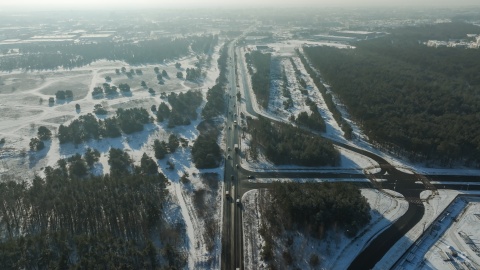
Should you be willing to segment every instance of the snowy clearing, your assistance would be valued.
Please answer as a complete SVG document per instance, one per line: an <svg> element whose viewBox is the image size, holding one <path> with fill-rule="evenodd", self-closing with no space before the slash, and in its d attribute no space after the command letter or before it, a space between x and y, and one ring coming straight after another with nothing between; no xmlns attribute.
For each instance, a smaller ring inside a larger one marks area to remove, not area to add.
<svg viewBox="0 0 480 270"><path fill-rule="evenodd" d="M425 264L429 267L439 269L457 265L468 265L472 268L476 269L480 269L480 259L478 249L478 240L480 236L479 216L480 212L480 201L478 197L465 197L461 199L457 199L458 202L448 210L452 221L449 223L448 216L442 221L438 220L440 228L444 223L451 224L443 234L436 237L439 241L428 243L428 239L425 240L426 246L431 245L424 257L426 260ZM442 257L441 253L449 253L451 261L444 261ZM457 257L451 255L453 250L459 253Z"/></svg>
<svg viewBox="0 0 480 270"><path fill-rule="evenodd" d="M478 215L480 208L480 198L476 197L466 197L462 196L456 198L437 218L433 224L425 230L425 233L403 257L397 265L406 269L433 269L462 268L460 264L468 269L478 269L480 260L478 250L475 241L480 235L478 229Z"/></svg>
<svg viewBox="0 0 480 270"><path fill-rule="evenodd" d="M422 219L401 239L395 244L375 266L374 269L390 269L395 263L412 244L420 238L423 232L424 228L429 228L435 220L449 205L459 194L480 194L480 192L476 191L461 192L453 190L439 190L434 195L431 191L427 190L421 193L421 199L425 200L429 199L423 203L425 207L425 213Z"/></svg>
<svg viewBox="0 0 480 270"><path fill-rule="evenodd" d="M192 54L183 58L155 65L132 66L120 61L98 61L86 66L70 70L0 73L0 79L9 86L0 89L0 112L2 116L2 124L0 128L0 138L5 138L6 143L0 147L0 179L5 180L30 181L35 173L43 176L43 168L47 166L55 166L58 160L78 153L83 155L88 147L96 149L101 153L99 162L91 172L95 175L109 173L108 153L111 148L119 148L128 152L137 166L143 153L154 157L153 142L156 139L167 141L170 134L174 134L189 141L189 147L179 147L176 152L157 162L161 172L166 175L170 183L168 189L172 198L172 205L165 209L168 220L185 223L187 241L184 248L188 253L188 268L193 269L220 269L221 243L221 215L223 180L223 166L213 170L197 170L191 160L191 145L198 135L196 127L201 119L194 120L189 126L179 126L172 129L167 128L165 123L154 122L144 126L143 131L111 139L93 140L77 145L69 143L60 145L55 135L59 126L68 124L82 115L93 113L94 105L99 104L108 111L108 116L112 116L117 108L133 108L143 107L155 118L154 113L150 112L151 105L158 105L162 101L160 94L174 92L178 93L198 89L205 95L207 89L215 84L220 71L216 64L219 57L220 46L216 46L211 59L201 70L206 75L202 80L195 83L176 78L176 72L195 67L197 56ZM131 94L112 97L96 98L92 97L93 88L105 84L107 75L111 77L111 84L129 83L131 90ZM46 143L46 148L38 152L29 151L29 140L37 135L37 128L43 125L47 127L53 132L52 140ZM62 101L56 100L54 104L49 104L48 99L54 97L57 90L72 90L74 96L73 100ZM118 74L114 71L123 67L143 72L130 77L122 73ZM170 75L164 79L164 84L159 84L154 67L164 70ZM208 203L209 207L204 209L209 213L200 215L197 204ZM167 161L173 162L175 169L168 169ZM181 178L188 174L188 183L182 183ZM182 65L180 70L175 67L176 61ZM147 92L148 88L153 88L154 94ZM145 81L147 88L142 87L141 81ZM75 104L80 105L80 110L76 111ZM170 211L173 216L169 218Z"/></svg>

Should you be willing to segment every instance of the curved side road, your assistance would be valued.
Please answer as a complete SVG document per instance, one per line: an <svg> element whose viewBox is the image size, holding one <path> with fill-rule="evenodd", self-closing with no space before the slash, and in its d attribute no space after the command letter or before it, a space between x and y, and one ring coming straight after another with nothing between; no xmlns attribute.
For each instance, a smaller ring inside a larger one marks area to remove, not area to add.
<svg viewBox="0 0 480 270"><path fill-rule="evenodd" d="M398 170L385 159L371 152L343 143L328 138L324 138L334 143L333 144L373 159L380 165L381 170L377 175L382 175L382 179L387 179L387 182L382 183L383 186L392 186L398 192L405 196L409 203L409 207L406 213L395 222L387 229L375 238L356 258L351 265L349 269L371 269L397 241L420 221L424 214L424 209L419 197L421 191L425 190L425 186L414 184L420 179L415 175L404 173ZM245 87L248 87L245 66L242 60L239 71L240 72L244 87L243 91L246 103L246 109L249 114L258 117L261 113L256 112L252 104L252 99L250 96L250 91ZM297 173L293 174L298 177L314 177L325 176L320 173ZM250 189L253 185L242 185L242 193ZM241 171L261 176L264 176L260 173L250 172L246 170ZM288 175L284 172L276 172L277 175ZM342 175L349 177L354 177L359 175ZM340 176L338 175L331 175L332 179ZM264 184L260 186L266 187L269 184ZM264 173L270 175L273 173Z"/></svg>
<svg viewBox="0 0 480 270"><path fill-rule="evenodd" d="M395 191L403 195L409 204L407 212L389 227L374 238L360 253L354 260L349 267L349 269L371 269L386 253L390 248L421 220L425 213L425 209L420 198L420 193L426 189L435 190L443 184L430 184L430 178L437 181L480 182L480 176L434 175L429 175L409 174L399 170L382 157L366 150L344 143L329 138L325 138L335 145L357 153L372 159L378 163L381 170L377 173L371 175L365 175L357 173L334 173L306 171L302 172L296 172L285 170L275 170L260 172L250 171L239 167L236 175L238 179L236 184L238 189L236 194L241 196L250 189L267 188L271 185L268 183L257 183L246 180L246 175L253 175L257 178L340 178L344 179L353 178L363 178L366 176L371 182L351 182L357 185L367 187L387 188ZM243 85L243 97L245 98L246 112L251 115L257 117L264 114L255 110L256 106L253 105L253 99L250 95L245 64L240 60L238 72ZM460 189L480 189L480 186L469 186L463 182L453 186L450 184L449 188ZM378 182L374 180L381 177L385 182ZM272 121L282 122L281 121L268 117ZM236 220L241 222L241 215ZM242 228L241 223L237 226ZM242 258L242 254L238 257ZM317 136L318 134L311 133Z"/></svg>

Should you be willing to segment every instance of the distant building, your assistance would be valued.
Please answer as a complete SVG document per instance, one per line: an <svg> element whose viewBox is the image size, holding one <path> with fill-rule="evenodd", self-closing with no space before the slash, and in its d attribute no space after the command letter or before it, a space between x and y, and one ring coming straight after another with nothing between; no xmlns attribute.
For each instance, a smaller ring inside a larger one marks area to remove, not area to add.
<svg viewBox="0 0 480 270"><path fill-rule="evenodd" d="M32 40L57 40L55 39L61 40L72 39L76 37L76 35L46 35L42 36L34 36L29 39Z"/></svg>
<svg viewBox="0 0 480 270"><path fill-rule="evenodd" d="M367 39L376 37L379 34L375 32L363 31L353 31L343 30L341 31L332 31L331 30L330 35L336 36L349 37L359 39Z"/></svg>
<svg viewBox="0 0 480 270"><path fill-rule="evenodd" d="M34 44L70 44L74 42L74 39L29 39L24 41L27 43Z"/></svg>
<svg viewBox="0 0 480 270"><path fill-rule="evenodd" d="M69 38L66 36L35 36L31 38L23 40L21 39L10 39L0 42L0 48L18 48L18 46L29 44L43 44L47 45L58 44L70 44L74 42L74 38Z"/></svg>
<svg viewBox="0 0 480 270"><path fill-rule="evenodd" d="M77 30L75 30L68 32L68 34L78 36L78 35L82 35L86 33L88 31L79 29Z"/></svg>
<svg viewBox="0 0 480 270"><path fill-rule="evenodd" d="M9 49L16 48L20 45L26 44L23 40L17 39L8 39L0 42L0 49Z"/></svg>
<svg viewBox="0 0 480 270"><path fill-rule="evenodd" d="M468 34L469 40L463 39L450 39L449 41L429 40L427 42L423 43L429 47L436 47L434 48L443 47L458 48L479 49L480 47L480 36L475 34Z"/></svg>
<svg viewBox="0 0 480 270"><path fill-rule="evenodd" d="M469 46L469 44L465 42L449 42L447 46L447 47L460 48L468 48Z"/></svg>
<svg viewBox="0 0 480 270"><path fill-rule="evenodd" d="M80 42L81 41L100 42L111 41L113 37L113 34L111 33L105 33L101 34L85 34L79 37Z"/></svg>
<svg viewBox="0 0 480 270"><path fill-rule="evenodd" d="M1 42L6 43L10 43L12 44L17 43L23 41L20 39L8 39Z"/></svg>
<svg viewBox="0 0 480 270"><path fill-rule="evenodd" d="M430 40L426 42L428 47L433 47L437 48L440 47L447 47L447 42L443 41L434 40Z"/></svg>
<svg viewBox="0 0 480 270"><path fill-rule="evenodd" d="M247 41L265 41L269 39L271 37L267 36L246 36L245 39Z"/></svg>
<svg viewBox="0 0 480 270"><path fill-rule="evenodd" d="M342 36L330 35L314 35L314 38L317 40L322 40L335 41L352 42L357 41L357 38L351 37Z"/></svg>

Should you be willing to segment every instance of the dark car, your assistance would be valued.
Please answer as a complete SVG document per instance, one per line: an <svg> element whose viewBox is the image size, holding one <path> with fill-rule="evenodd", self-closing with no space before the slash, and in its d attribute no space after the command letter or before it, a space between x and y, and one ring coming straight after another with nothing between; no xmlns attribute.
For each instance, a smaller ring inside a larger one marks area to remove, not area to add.
<svg viewBox="0 0 480 270"><path fill-rule="evenodd" d="M250 175L249 174L248 179L254 179L256 177L252 175Z"/></svg>

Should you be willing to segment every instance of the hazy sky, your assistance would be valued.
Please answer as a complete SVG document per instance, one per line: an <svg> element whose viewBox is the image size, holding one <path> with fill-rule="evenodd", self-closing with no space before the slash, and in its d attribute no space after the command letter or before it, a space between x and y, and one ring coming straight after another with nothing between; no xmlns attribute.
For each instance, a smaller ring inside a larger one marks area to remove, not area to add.
<svg viewBox="0 0 480 270"><path fill-rule="evenodd" d="M357 7L362 6L409 6L413 5L432 6L469 6L471 5L480 6L480 0L401 0L403 1L395 0L0 0L0 10L11 8L44 9L58 8L63 9L77 9L118 8L122 9L129 8L154 8L166 7L170 8L189 7L226 7L231 6L238 7L273 6L277 7L282 6L353 6Z"/></svg>

